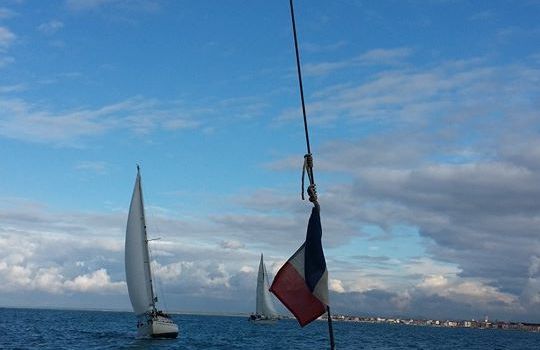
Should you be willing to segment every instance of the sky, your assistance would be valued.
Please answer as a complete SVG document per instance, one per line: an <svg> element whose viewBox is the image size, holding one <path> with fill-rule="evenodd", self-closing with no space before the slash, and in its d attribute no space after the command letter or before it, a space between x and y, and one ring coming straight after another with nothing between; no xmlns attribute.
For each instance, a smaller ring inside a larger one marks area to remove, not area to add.
<svg viewBox="0 0 540 350"><path fill-rule="evenodd" d="M0 306L53 307L130 310L124 271L124 241L127 212L136 175L136 165L140 163L150 239L152 265L161 306L172 312L247 313L254 311L257 266L262 252L268 269L273 275L304 240L311 204L300 199L301 173L305 147L288 1L59 0L55 1L1 0L0 15ZM417 1L297 0L295 4L315 177L318 188L332 309L343 314L434 318L514 320L540 322L540 32L540 2L436 0Z"/></svg>

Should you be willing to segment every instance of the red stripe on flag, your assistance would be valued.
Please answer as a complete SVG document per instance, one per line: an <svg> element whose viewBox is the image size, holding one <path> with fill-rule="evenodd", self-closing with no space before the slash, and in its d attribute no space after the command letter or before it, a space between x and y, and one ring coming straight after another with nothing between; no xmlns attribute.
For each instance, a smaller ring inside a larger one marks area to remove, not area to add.
<svg viewBox="0 0 540 350"><path fill-rule="evenodd" d="M326 312L326 308L324 304L312 294L305 281L290 262L286 262L284 266L278 272L270 289L276 296L294 315L302 327L308 324Z"/></svg>

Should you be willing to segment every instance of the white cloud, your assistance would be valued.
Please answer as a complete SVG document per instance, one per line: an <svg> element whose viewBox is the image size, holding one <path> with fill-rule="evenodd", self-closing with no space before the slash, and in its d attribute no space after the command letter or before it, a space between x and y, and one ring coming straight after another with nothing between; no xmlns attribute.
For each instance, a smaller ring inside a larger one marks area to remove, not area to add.
<svg viewBox="0 0 540 350"><path fill-rule="evenodd" d="M358 273L353 276L348 276L347 281L342 281L342 285L345 292L363 292L373 290L388 290L389 286L381 275L370 273L372 274L364 273Z"/></svg>
<svg viewBox="0 0 540 350"><path fill-rule="evenodd" d="M347 46L347 42L346 42L342 40L337 42L324 45L322 45L317 43L313 43L307 42L302 44L301 49L302 51L311 52L317 52L315 53L334 51L342 48L346 46Z"/></svg>
<svg viewBox="0 0 540 350"><path fill-rule="evenodd" d="M7 8L0 8L0 19L5 19L10 18L16 15L17 14L13 11Z"/></svg>
<svg viewBox="0 0 540 350"><path fill-rule="evenodd" d="M149 135L159 131L166 132L175 132L193 130L199 130L204 133L208 129L208 125L212 124L212 128L221 123L245 122L245 118L260 114L263 105L258 102L253 102L256 98L243 98L219 100L215 101L216 108L202 107L198 106L196 101L192 101L188 104L180 100L164 101L137 96L111 104L93 107L82 107L63 110L55 110L41 103L36 104L20 98L0 97L0 137L10 138L29 142L68 147L81 147L87 139L101 137L109 133L127 131L139 136ZM62 75L69 78L81 76L77 73ZM57 83L54 79L51 83ZM252 102L244 104L248 100Z"/></svg>
<svg viewBox="0 0 540 350"><path fill-rule="evenodd" d="M215 262L211 261L201 261L197 262L191 261L183 261L175 262L170 264L162 265L155 261L152 262L153 272L158 279L169 284L168 288L177 289L183 293L198 293L205 291L210 294L218 294L225 291L219 289L229 289L231 286L230 282L232 275L232 271L228 271L223 263Z"/></svg>
<svg viewBox="0 0 540 350"><path fill-rule="evenodd" d="M304 74L307 76L320 76L325 75L337 70L348 68L354 65L354 61L337 61L335 62L308 63L303 65Z"/></svg>
<svg viewBox="0 0 540 350"><path fill-rule="evenodd" d="M125 284L123 281L113 282L105 269L100 269L89 274L76 276L72 279L67 279L63 272L61 267L40 267L32 263L24 265L15 265L9 264L4 261L0 261L0 282L1 280L0 290L7 292L11 292L20 290L60 294L72 292L91 293L125 293Z"/></svg>
<svg viewBox="0 0 540 350"><path fill-rule="evenodd" d="M163 125L167 129L173 130L190 129L197 128L200 124L201 123L187 118L176 118L174 119L170 119L165 121Z"/></svg>
<svg viewBox="0 0 540 350"><path fill-rule="evenodd" d="M536 305L537 308L540 304L540 278L529 277L521 296L526 304L528 306L532 306Z"/></svg>
<svg viewBox="0 0 540 350"><path fill-rule="evenodd" d="M188 268L194 264L187 262L177 262L165 265L160 265L157 261L153 260L152 263L152 270L156 277L163 281L168 282L173 282L177 281L182 273L182 269Z"/></svg>
<svg viewBox="0 0 540 350"><path fill-rule="evenodd" d="M16 35L10 31L7 27L0 26L0 52L4 51L15 41L16 37Z"/></svg>
<svg viewBox="0 0 540 350"><path fill-rule="evenodd" d="M341 293L345 292L345 289L341 280L337 279L329 279L328 284L328 288L329 290L334 292Z"/></svg>
<svg viewBox="0 0 540 350"><path fill-rule="evenodd" d="M456 277L450 278L440 275L433 275L425 278L417 287L421 289L427 294L435 294L453 299L463 302L463 301L487 304L494 301L509 305L518 303L518 299L514 296L510 294L501 292L496 288L481 281Z"/></svg>
<svg viewBox="0 0 540 350"><path fill-rule="evenodd" d="M113 130L126 129L138 134L147 134L159 128L171 129L170 123L177 123L179 119L175 116L176 110L179 106L164 106L153 100L147 100L137 97L120 102L93 109L79 109L68 111L54 112L40 106L28 103L20 99L0 99L0 135L8 138L12 138L30 142L47 143L65 146L74 146L79 145L82 139L102 135ZM196 128L199 123L185 121L184 125L174 125L174 129L183 128Z"/></svg>
<svg viewBox="0 0 540 350"><path fill-rule="evenodd" d="M540 276L540 257L533 255L530 259L530 263L528 271L530 277Z"/></svg>
<svg viewBox="0 0 540 350"><path fill-rule="evenodd" d="M253 267L249 266L242 266L242 269L241 267L240 272L244 273L251 274L255 272L255 269Z"/></svg>
<svg viewBox="0 0 540 350"><path fill-rule="evenodd" d="M432 258L424 257L419 258L414 258L402 263L403 270L409 275L430 276L454 276L459 274L462 271L454 265L449 264L440 262Z"/></svg>
<svg viewBox="0 0 540 350"><path fill-rule="evenodd" d="M304 64L303 68L306 76L323 76L335 71L361 66L374 65L389 65L391 66L403 64L406 59L411 55L412 51L410 48L399 48L395 49L374 49L366 52L356 57L339 61L312 63Z"/></svg>
<svg viewBox="0 0 540 350"><path fill-rule="evenodd" d="M98 220L93 214L81 214L51 213L40 207L27 203L18 212L16 200L10 199L11 207L8 213L3 206L0 206L0 215L3 219L0 230L0 289L9 292L20 290L57 294L77 292L82 293L125 293L125 285L122 271L118 271L119 266L115 261L121 261L119 255L123 254L123 241L120 227L124 222L103 214ZM104 266L109 266L115 270L116 282ZM118 230L116 234L111 234L110 226L117 226Z"/></svg>
<svg viewBox="0 0 540 350"><path fill-rule="evenodd" d="M64 277L61 273L59 268L55 267L51 267L49 268L39 268L33 277L32 283L29 285L25 285L21 286L23 289L26 288L34 289L51 293L56 294L60 294L64 291L63 284Z"/></svg>
<svg viewBox="0 0 540 350"><path fill-rule="evenodd" d="M126 288L125 282L112 282L110 277L105 269L102 268L89 274L78 276L73 279L64 282L64 287L68 290L87 293L90 292L98 293L119 292L124 292Z"/></svg>
<svg viewBox="0 0 540 350"><path fill-rule="evenodd" d="M471 21L487 21L497 19L497 13L493 10L485 10L478 13L476 13L469 17L470 22Z"/></svg>
<svg viewBox="0 0 540 350"><path fill-rule="evenodd" d="M25 291L39 298L45 298L49 295L87 295L99 299L99 294L124 295L126 291L123 259L125 218L126 214L115 212L107 214L68 212L56 212L36 203L9 198L0 201L0 292L7 293ZM245 303L245 297L254 298L259 253L240 249L222 249L215 239L218 228L201 227L198 223L187 223L172 219L164 213L152 220L167 239L152 242L152 267L159 292L164 289L169 294L182 295L167 301L176 309L191 310L189 298L206 299L201 310L211 309L213 304L219 309L224 297L234 302L235 308L250 307ZM181 238L168 233L183 231ZM203 231L191 231L192 226Z"/></svg>
<svg viewBox="0 0 540 350"><path fill-rule="evenodd" d="M534 255L530 257L530 262L528 270L529 275L525 286L521 295L522 299L528 306L535 305L540 305L540 257Z"/></svg>
<svg viewBox="0 0 540 350"><path fill-rule="evenodd" d="M64 26L63 22L56 20L51 20L51 21L44 23L43 23L38 26L38 30L42 33L47 35L51 35L54 34L63 28Z"/></svg>
<svg viewBox="0 0 540 350"><path fill-rule="evenodd" d="M162 5L159 1L151 0L66 0L66 4L67 8L73 11L96 11L102 8L112 9L120 14L126 11L140 11L148 13L153 13L159 10Z"/></svg>
<svg viewBox="0 0 540 350"><path fill-rule="evenodd" d="M429 290L430 291L435 288L435 289L439 289L446 286L448 283L448 279L445 277L441 275L436 275L432 276L429 276L425 278L419 286L420 288L424 288Z"/></svg>
<svg viewBox="0 0 540 350"><path fill-rule="evenodd" d="M390 301L397 309L402 311L407 309L410 305L412 298L413 298L408 290L403 290L405 291L399 291L392 297L391 297Z"/></svg>
<svg viewBox="0 0 540 350"><path fill-rule="evenodd" d="M35 107L27 104L20 100L2 100L0 105L4 111L0 116L0 123L1 129L0 134L7 137L31 140L35 142L61 142L68 143L82 136L95 135L100 134L113 127L116 121L112 120L98 120L99 111L76 111L63 114L53 114L39 110Z"/></svg>
<svg viewBox="0 0 540 350"><path fill-rule="evenodd" d="M240 249L245 248L245 244L235 240L225 240L227 241L222 241L220 244L221 247L225 249Z"/></svg>
<svg viewBox="0 0 540 350"><path fill-rule="evenodd" d="M0 68L2 68L16 61L15 60L13 57L5 56L4 57L0 56Z"/></svg>
<svg viewBox="0 0 540 350"><path fill-rule="evenodd" d="M400 64L412 54L413 50L409 48L397 48L393 49L375 49L368 51L354 60L362 64Z"/></svg>
<svg viewBox="0 0 540 350"><path fill-rule="evenodd" d="M85 171L91 172L97 174L102 175L107 173L107 163L102 161L82 161L78 163L77 163L75 167L76 170Z"/></svg>
<svg viewBox="0 0 540 350"><path fill-rule="evenodd" d="M489 66L482 58L464 61L444 62L433 67L410 67L398 69L382 70L371 76L366 76L361 83L341 83L335 86L325 86L310 98L312 102L308 107L311 125L335 125L345 127L357 127L358 123L377 123L378 129L385 133L399 129L425 137L430 135L419 134L422 129L431 128L432 135L447 142L458 137L456 129L478 126L487 126L489 122L493 123L491 130L501 130L498 123L505 120L493 118L498 113L511 114L532 113L531 106L526 96L532 97L539 93L536 82L540 77L540 71L533 66L519 65ZM287 110L276 120L283 121L289 118ZM405 130L414 126L421 129ZM464 139L469 134L463 134Z"/></svg>
<svg viewBox="0 0 540 350"><path fill-rule="evenodd" d="M2 93L6 93L19 92L25 90L26 88L24 84L18 84L14 85L10 85L0 86L0 94ZM1 66L1 61L0 63L0 68Z"/></svg>
<svg viewBox="0 0 540 350"><path fill-rule="evenodd" d="M67 7L73 10L88 10L97 8L104 5L113 3L118 1L120 0L66 0Z"/></svg>

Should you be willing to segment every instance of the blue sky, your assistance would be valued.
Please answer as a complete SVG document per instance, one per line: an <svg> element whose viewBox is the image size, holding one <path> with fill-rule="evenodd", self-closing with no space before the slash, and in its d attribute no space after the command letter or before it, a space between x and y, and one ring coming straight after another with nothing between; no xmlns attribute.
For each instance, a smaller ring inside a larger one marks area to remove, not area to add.
<svg viewBox="0 0 540 350"><path fill-rule="evenodd" d="M49 2L7 0L0 3L0 243L0 306L57 306L130 309L123 268L123 237L137 162L141 167L151 236L163 238L152 243L155 274L170 309L180 311L252 312L258 256L263 251L269 271L275 272L303 241L310 205L300 200L300 176L305 146L287 1L232 1L72 0ZM319 189L332 304L338 313L400 315L448 318L494 318L539 321L540 301L539 185L540 181L540 49L539 2L395 1L295 1L316 178Z"/></svg>

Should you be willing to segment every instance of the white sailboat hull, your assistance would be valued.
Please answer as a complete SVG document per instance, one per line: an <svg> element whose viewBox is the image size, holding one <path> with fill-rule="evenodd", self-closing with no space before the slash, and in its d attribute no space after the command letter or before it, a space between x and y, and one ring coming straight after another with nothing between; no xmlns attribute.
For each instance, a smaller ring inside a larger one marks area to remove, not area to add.
<svg viewBox="0 0 540 350"><path fill-rule="evenodd" d="M137 332L138 337L167 338L177 338L179 330L177 325L168 318L162 317L156 317L158 318L149 319L144 323L139 323L138 327Z"/></svg>
<svg viewBox="0 0 540 350"><path fill-rule="evenodd" d="M269 324L274 324L279 320L276 318L258 317L252 317L255 315L251 315L253 316L249 318L249 321L254 324L262 324L260 325Z"/></svg>

